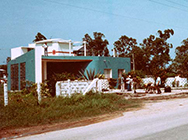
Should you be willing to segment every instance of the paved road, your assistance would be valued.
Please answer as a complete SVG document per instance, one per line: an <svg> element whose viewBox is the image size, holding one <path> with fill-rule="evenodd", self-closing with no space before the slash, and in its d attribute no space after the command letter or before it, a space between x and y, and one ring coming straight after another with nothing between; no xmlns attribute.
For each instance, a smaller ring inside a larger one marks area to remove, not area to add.
<svg viewBox="0 0 188 140"><path fill-rule="evenodd" d="M132 139L139 140L159 140L157 139L164 140L181 140L188 139L188 133L186 133L188 130L188 106L180 105L180 107L178 103L178 107L175 109L171 109L156 113L150 113L143 115L138 115L145 110L141 110L136 112L129 112L124 114L124 116L116 119L103 122L86 126L63 130L46 133L18 139L21 140L31 140L35 139L40 140L77 140L134 140Z"/></svg>
<svg viewBox="0 0 188 140"><path fill-rule="evenodd" d="M188 138L188 124L180 126L174 128L163 131L158 133L154 133L154 134L138 138L135 140L187 140Z"/></svg>

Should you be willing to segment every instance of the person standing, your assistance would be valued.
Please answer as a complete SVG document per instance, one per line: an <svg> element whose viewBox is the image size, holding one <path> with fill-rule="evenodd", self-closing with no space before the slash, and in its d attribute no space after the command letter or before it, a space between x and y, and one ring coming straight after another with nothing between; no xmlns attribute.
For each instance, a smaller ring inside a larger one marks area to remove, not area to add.
<svg viewBox="0 0 188 140"><path fill-rule="evenodd" d="M120 81L121 79L121 91L124 92L125 91L125 87L124 78L122 75Z"/></svg>
<svg viewBox="0 0 188 140"><path fill-rule="evenodd" d="M175 75L175 84L178 88L179 87L180 75L179 73L176 77Z"/></svg>
<svg viewBox="0 0 188 140"><path fill-rule="evenodd" d="M133 78L133 85L134 93L136 93L137 83L138 83L138 79L135 75Z"/></svg>
<svg viewBox="0 0 188 140"><path fill-rule="evenodd" d="M157 93L160 94L161 94L160 86L161 84L161 79L158 75L156 81L156 85Z"/></svg>
<svg viewBox="0 0 188 140"><path fill-rule="evenodd" d="M127 89L127 91L131 91L131 75L128 75L126 79Z"/></svg>

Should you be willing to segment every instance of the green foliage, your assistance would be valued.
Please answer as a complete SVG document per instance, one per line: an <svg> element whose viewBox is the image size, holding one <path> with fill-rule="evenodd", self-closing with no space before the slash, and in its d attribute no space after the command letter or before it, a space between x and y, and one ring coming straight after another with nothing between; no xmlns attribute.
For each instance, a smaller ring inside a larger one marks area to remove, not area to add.
<svg viewBox="0 0 188 140"><path fill-rule="evenodd" d="M76 76L74 74L66 72L62 72L64 73L57 73L53 75L52 74L52 79L55 81L64 81L70 79L71 80L75 80L76 78Z"/></svg>
<svg viewBox="0 0 188 140"><path fill-rule="evenodd" d="M175 77L177 75L175 73L169 72L167 73L167 77Z"/></svg>
<svg viewBox="0 0 188 140"><path fill-rule="evenodd" d="M144 72L144 68L143 66L145 62L144 56L144 52L141 48L137 46L137 42L136 39L135 39L131 37L127 37L126 35L119 37L119 40L115 41L114 44L115 48L114 48L116 51L119 57L129 57L133 60L134 58L135 66L136 70L143 70Z"/></svg>
<svg viewBox="0 0 188 140"><path fill-rule="evenodd" d="M152 75L156 76L160 70L161 69L165 69L169 61L171 61L169 53L171 48L173 47L172 44L168 43L167 41L174 33L175 32L171 29L168 29L163 32L159 30L158 31L158 37L156 37L153 35L151 35L147 38L142 41L144 42L140 44L140 48L137 44L136 39L129 37L125 36L127 35L122 36L115 42L114 43L115 49L120 57L129 57L133 60L134 58L135 65L135 69L141 71L142 71L143 74ZM140 77L143 77L143 75L141 76L140 74Z"/></svg>
<svg viewBox="0 0 188 140"><path fill-rule="evenodd" d="M37 84L33 82L29 81L23 81L21 85L22 85L22 91L21 89L22 94L27 95L27 94L31 94L35 96L37 96Z"/></svg>
<svg viewBox="0 0 188 140"><path fill-rule="evenodd" d="M137 44L137 43L136 39L135 39L131 37L130 38L125 35L124 35L120 37L119 40L114 42L115 49L119 57L128 57L134 48Z"/></svg>
<svg viewBox="0 0 188 140"><path fill-rule="evenodd" d="M41 90L40 88L41 96L42 97L51 97L51 96L48 86L46 82L42 83L40 85Z"/></svg>
<svg viewBox="0 0 188 140"><path fill-rule="evenodd" d="M145 76L141 70L137 70L135 71L131 71L127 74L130 75L132 76L130 77L135 77L136 79L137 87L142 88L143 88L144 84L142 80L142 78L146 77Z"/></svg>
<svg viewBox="0 0 188 140"><path fill-rule="evenodd" d="M147 38L142 41L144 42L140 44L142 47L143 52L144 50L144 55L143 63L142 63L145 68L146 74L152 75L156 76L161 69L165 69L166 64L171 60L170 57L169 53L171 48L173 47L172 44L168 43L167 41L170 37L170 36L174 34L174 32L172 29L168 29L163 32L159 30L158 33L159 37L155 37L154 35L151 35Z"/></svg>
<svg viewBox="0 0 188 140"><path fill-rule="evenodd" d="M92 94L92 93L84 95L79 94L75 94L70 97L47 98L43 99L40 105L36 105L35 97L31 94L27 97L21 93L12 93L9 98L9 106L4 107L2 102L0 102L0 129L12 128L12 127L16 128L30 126L45 124L49 124L61 122L65 122L79 120L86 117L90 117L117 111L125 111L125 109L139 106L141 102L125 100L124 96L119 96L115 94Z"/></svg>
<svg viewBox="0 0 188 140"><path fill-rule="evenodd" d="M101 72L97 71L96 73L95 69L91 69L87 70L87 68L85 73L84 70L79 71L79 72L83 79L88 80L92 80L96 78L102 79L104 76L99 73Z"/></svg>
<svg viewBox="0 0 188 140"><path fill-rule="evenodd" d="M131 75L132 77L137 76L141 78L144 78L145 76L144 72L140 70L134 70L136 71L130 70L132 71L128 72L128 75Z"/></svg>
<svg viewBox="0 0 188 140"><path fill-rule="evenodd" d="M107 47L108 43L109 44L107 40L106 39L104 40L102 39L106 36L105 35L99 32L95 32L93 33L94 39L93 39L87 34L86 33L83 39L83 41L86 41L87 53L90 56L99 56L97 55L104 56L109 56L109 51Z"/></svg>
<svg viewBox="0 0 188 140"><path fill-rule="evenodd" d="M176 74L179 73L182 75L180 76L187 77L188 79L188 72L187 74L188 68L188 38L182 41L182 45L177 47L175 51L176 52L176 56L171 66L172 68L173 66L174 71Z"/></svg>
<svg viewBox="0 0 188 140"><path fill-rule="evenodd" d="M69 79L72 80L78 79L77 78L74 74L66 72L62 72L64 73L57 73L51 76L51 77L47 83L48 87L49 87L50 91L49 91L52 96L55 96L55 85L57 81L64 81Z"/></svg>
<svg viewBox="0 0 188 140"><path fill-rule="evenodd" d="M116 87L117 83L117 79L110 78L108 79L109 83L110 87L108 88L113 89Z"/></svg>
<svg viewBox="0 0 188 140"><path fill-rule="evenodd" d="M12 106L16 104L20 105L22 104L28 106L33 106L38 105L38 99L36 95L33 95L33 93L27 93L27 94L23 92L10 92L9 95L9 101L8 106Z"/></svg>
<svg viewBox="0 0 188 140"><path fill-rule="evenodd" d="M187 82L184 86L184 87L188 87L188 83Z"/></svg>

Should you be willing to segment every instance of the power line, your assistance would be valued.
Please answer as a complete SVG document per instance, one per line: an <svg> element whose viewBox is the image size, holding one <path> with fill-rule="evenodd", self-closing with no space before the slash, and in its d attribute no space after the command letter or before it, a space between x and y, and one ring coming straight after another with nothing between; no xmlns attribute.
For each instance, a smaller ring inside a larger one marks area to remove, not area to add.
<svg viewBox="0 0 188 140"><path fill-rule="evenodd" d="M182 5L184 4L177 3L173 1L169 0L165 0L167 1L174 4L184 7L188 8L186 7L188 6Z"/></svg>
<svg viewBox="0 0 188 140"><path fill-rule="evenodd" d="M0 48L0 50L11 50L8 48Z"/></svg>
<svg viewBox="0 0 188 140"><path fill-rule="evenodd" d="M150 1L154 3L155 3L165 6L173 8L179 10L186 12L188 12L188 10L186 10L173 6L163 3L153 0L148 0Z"/></svg>
<svg viewBox="0 0 188 140"><path fill-rule="evenodd" d="M128 16L117 14L107 12L98 10L85 7L77 6L69 4L67 4L60 2L49 0L43 0L47 2L48 2L62 5L72 7L79 9L91 11L101 13L110 15L119 17L123 17L139 21L150 23L158 24L168 26L172 26L172 25L167 24L153 21L142 19ZM184 29L188 30L188 28L185 28L177 26L173 26L173 27ZM149 1L154 2L158 3L158 2L151 0ZM167 5L170 7L172 6ZM161 2L160 4L162 4ZM186 12L188 12L187 10Z"/></svg>

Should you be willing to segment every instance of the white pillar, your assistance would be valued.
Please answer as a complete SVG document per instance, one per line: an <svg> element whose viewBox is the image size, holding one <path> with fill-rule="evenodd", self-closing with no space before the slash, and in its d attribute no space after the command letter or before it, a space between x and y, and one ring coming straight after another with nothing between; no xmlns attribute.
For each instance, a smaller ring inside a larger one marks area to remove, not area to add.
<svg viewBox="0 0 188 140"><path fill-rule="evenodd" d="M71 40L69 40L69 56L71 56Z"/></svg>
<svg viewBox="0 0 188 140"><path fill-rule="evenodd" d="M67 80L68 84L68 94L70 98L71 95L71 88L70 79Z"/></svg>
<svg viewBox="0 0 188 140"><path fill-rule="evenodd" d="M100 92L102 92L102 80L98 80L98 84L97 82L98 85L97 85L99 93Z"/></svg>
<svg viewBox="0 0 188 140"><path fill-rule="evenodd" d="M88 55L86 53L86 41L83 41L84 47L84 56Z"/></svg>
<svg viewBox="0 0 188 140"><path fill-rule="evenodd" d="M113 57L116 57L116 51L114 47L113 50Z"/></svg>
<svg viewBox="0 0 188 140"><path fill-rule="evenodd" d="M61 82L57 82L56 85L56 95L57 97L60 96L61 92Z"/></svg>
<svg viewBox="0 0 188 140"><path fill-rule="evenodd" d="M42 75L43 73L42 78L43 81L47 80L47 63L48 62L44 61L42 63L42 72L43 70Z"/></svg>
<svg viewBox="0 0 188 140"><path fill-rule="evenodd" d="M7 90L8 92L7 87L7 83L4 83L4 106L7 106L8 104L8 93Z"/></svg>
<svg viewBox="0 0 188 140"><path fill-rule="evenodd" d="M42 83L42 57L43 51L42 47L36 47L35 50L35 83L37 83L37 87L38 97L38 101L40 104L41 98L40 87L40 83Z"/></svg>

